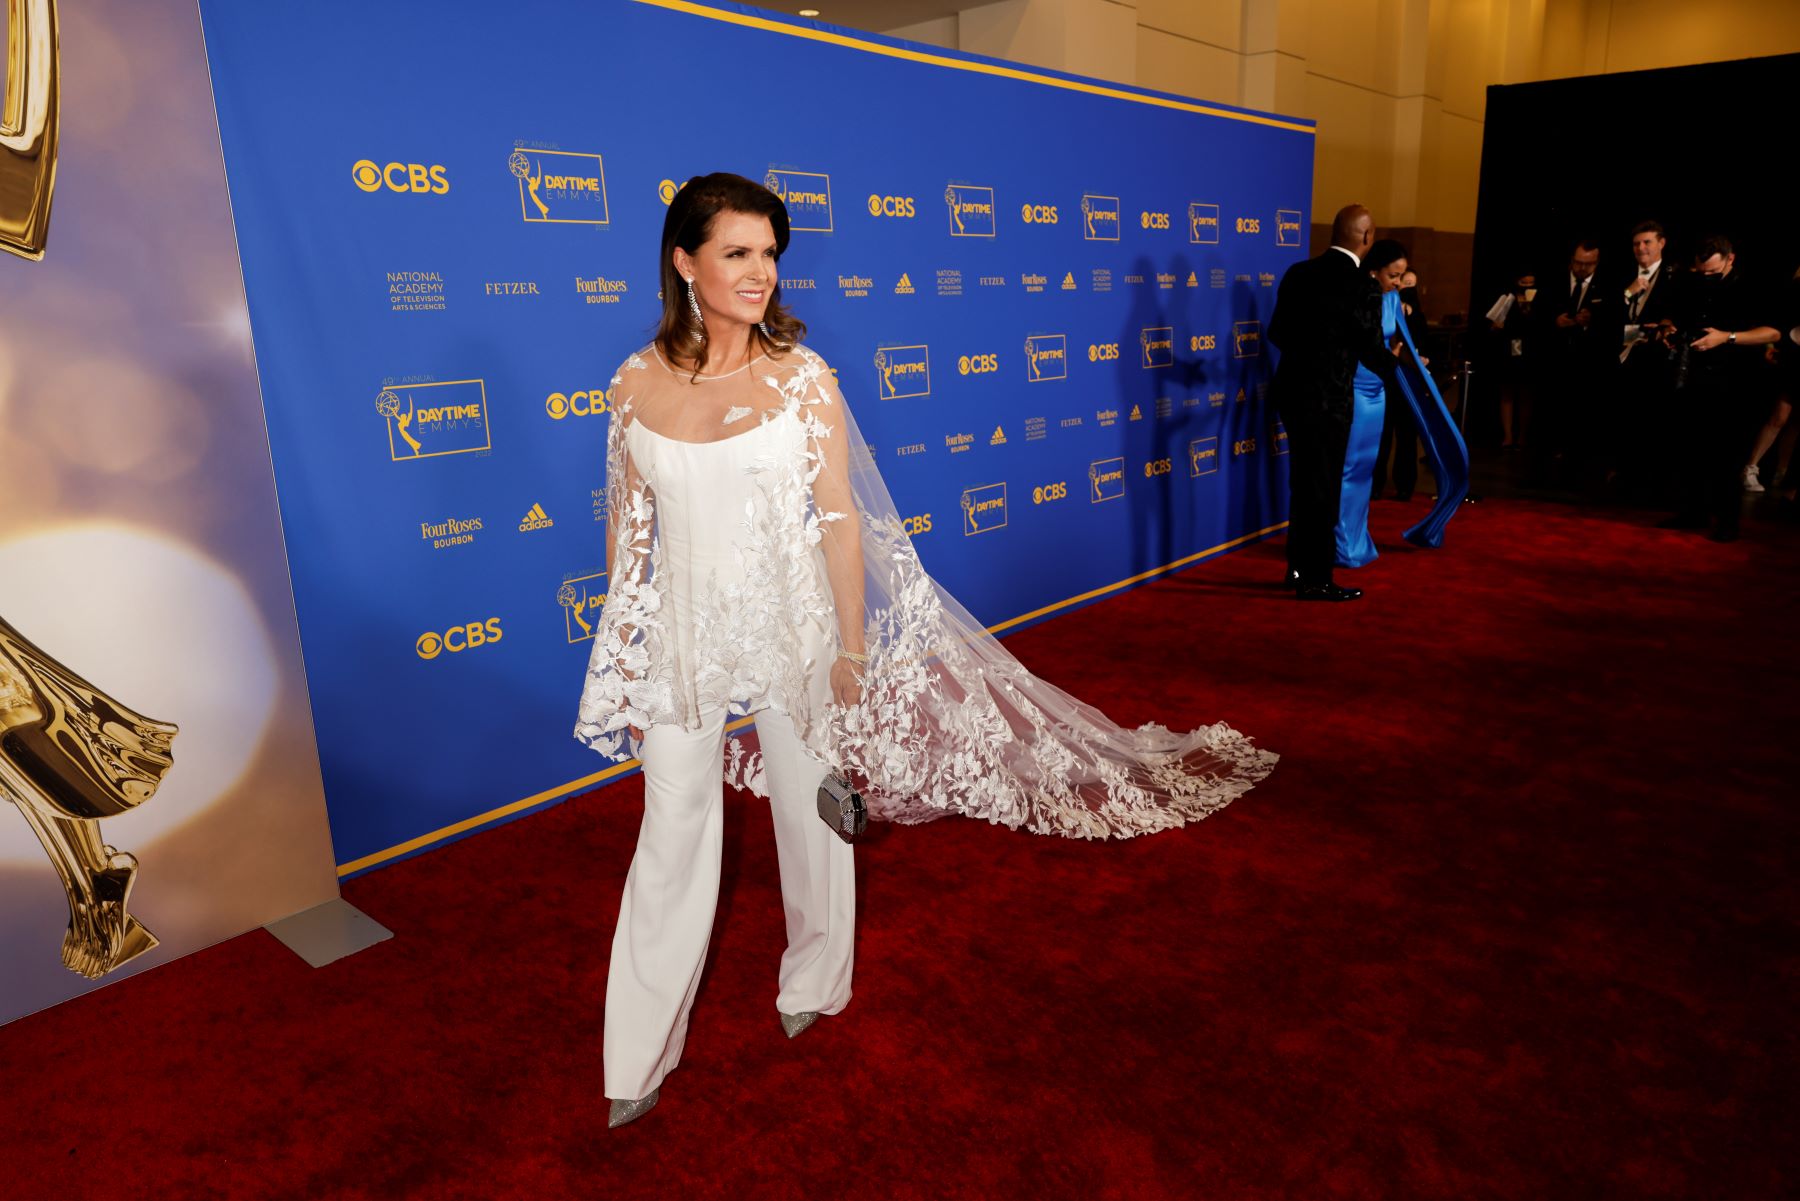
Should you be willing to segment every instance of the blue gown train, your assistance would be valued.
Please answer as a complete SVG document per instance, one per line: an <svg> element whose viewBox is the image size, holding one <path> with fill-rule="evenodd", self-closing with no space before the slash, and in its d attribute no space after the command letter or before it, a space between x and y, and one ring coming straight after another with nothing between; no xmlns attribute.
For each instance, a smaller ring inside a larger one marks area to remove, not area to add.
<svg viewBox="0 0 1800 1201"><path fill-rule="evenodd" d="M1428 466L1437 485L1437 499L1427 516L1402 534L1408 542L1426 549L1441 546L1446 526L1468 493L1469 461L1466 445L1429 373L1418 365L1418 353L1402 314L1398 291L1383 295L1383 336L1391 339L1397 332L1410 354L1396 358L1398 399L1412 411ZM1367 528L1373 472L1378 453L1385 406L1397 398L1385 394L1378 376L1359 364L1353 383L1354 412L1346 456L1339 520L1336 530L1336 565L1351 568L1363 566L1379 556ZM1413 452L1409 447L1395 449L1396 454Z"/></svg>

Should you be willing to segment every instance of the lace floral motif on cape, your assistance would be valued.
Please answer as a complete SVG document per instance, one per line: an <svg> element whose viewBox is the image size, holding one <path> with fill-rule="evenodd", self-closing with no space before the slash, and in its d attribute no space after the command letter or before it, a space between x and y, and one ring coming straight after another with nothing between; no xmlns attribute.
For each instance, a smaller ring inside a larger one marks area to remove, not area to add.
<svg viewBox="0 0 1800 1201"><path fill-rule="evenodd" d="M873 817L911 823L957 813L1040 833L1088 838L1125 837L1179 826L1221 809L1269 773L1277 758L1222 722L1179 735L1157 724L1124 730L1084 703L1031 674L926 573L824 361L799 347L743 382L745 407L761 419L750 463L757 498L740 513L686 514L680 519L732 523L736 569L726 574L691 572L668 558L681 533L658 509L675 510L675 497L659 498L627 443L635 414L683 383L647 350L629 357L615 377L607 459L612 571L581 699L576 737L610 759L624 760L638 751L627 727L672 723L693 729L704 704L724 704L737 713L769 705L789 714L809 748L863 791ZM861 703L846 707L830 703L829 666L857 625L843 622L831 587L832 569L859 559L863 593L853 603L866 655ZM728 782L762 792L760 754L748 729L728 741L723 769ZM820 496L850 498L829 508Z"/></svg>

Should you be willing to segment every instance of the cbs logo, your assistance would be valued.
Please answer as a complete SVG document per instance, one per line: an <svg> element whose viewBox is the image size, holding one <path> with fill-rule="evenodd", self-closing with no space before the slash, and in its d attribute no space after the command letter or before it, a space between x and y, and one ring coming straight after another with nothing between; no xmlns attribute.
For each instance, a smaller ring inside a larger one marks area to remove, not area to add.
<svg viewBox="0 0 1800 1201"><path fill-rule="evenodd" d="M418 638L415 645L418 656L425 660L433 660L446 650L452 653L499 642L502 638L500 619L496 617L481 621L471 622L464 626L456 626L444 633L428 632Z"/></svg>
<svg viewBox="0 0 1800 1201"><path fill-rule="evenodd" d="M1025 204L1022 208L1022 217L1025 223L1034 224L1054 225L1058 223L1058 211L1056 206L1037 205Z"/></svg>
<svg viewBox="0 0 1800 1201"><path fill-rule="evenodd" d="M661 202L666 206L671 204L675 196L681 188L685 186L685 181L681 183L665 178L658 183L658 196Z"/></svg>
<svg viewBox="0 0 1800 1201"><path fill-rule="evenodd" d="M382 167L371 160L363 159L353 165L353 180L358 188L367 193L377 192L384 187L393 192L431 193L440 194L448 193L450 187L443 165L427 166L415 163L391 162Z"/></svg>
<svg viewBox="0 0 1800 1201"><path fill-rule="evenodd" d="M1260 233L1260 219L1253 217L1238 217L1235 222L1236 232L1241 233Z"/></svg>
<svg viewBox="0 0 1800 1201"><path fill-rule="evenodd" d="M1142 228L1150 230L1168 230L1170 226L1170 217L1169 213L1144 211L1140 215L1140 223Z"/></svg>
<svg viewBox="0 0 1800 1201"><path fill-rule="evenodd" d="M1239 456L1256 451L1257 447L1257 440L1254 437L1235 441L1233 447L1234 456Z"/></svg>
<svg viewBox="0 0 1800 1201"><path fill-rule="evenodd" d="M1217 348L1217 341L1216 334L1198 334L1190 337L1190 351L1196 351L1213 350Z"/></svg>
<svg viewBox="0 0 1800 1201"><path fill-rule="evenodd" d="M1058 481L1050 484L1034 487L1032 495L1033 503L1037 504L1064 499L1068 496L1066 481Z"/></svg>
<svg viewBox="0 0 1800 1201"><path fill-rule="evenodd" d="M1144 466L1144 478L1152 478L1170 473L1172 469L1172 463L1171 458L1166 457L1147 461Z"/></svg>
<svg viewBox="0 0 1800 1201"><path fill-rule="evenodd" d="M578 416L598 415L606 412L608 408L609 392L597 389L564 394L559 392L550 393L546 401L546 411L551 418L560 421L571 415Z"/></svg>
<svg viewBox="0 0 1800 1201"><path fill-rule="evenodd" d="M966 375L984 373L990 373L998 370L997 354L962 355L958 360L958 368L959 374Z"/></svg>
<svg viewBox="0 0 1800 1201"><path fill-rule="evenodd" d="M903 518L904 531L910 537L915 537L932 530L932 518L930 513Z"/></svg>
<svg viewBox="0 0 1800 1201"><path fill-rule="evenodd" d="M914 198L901 196L884 196L877 194L872 194L868 197L867 206L870 217L882 217L913 218L916 214Z"/></svg>
<svg viewBox="0 0 1800 1201"><path fill-rule="evenodd" d="M1091 344L1088 348L1087 356L1091 362L1118 360L1120 353L1119 343L1103 343L1101 344Z"/></svg>

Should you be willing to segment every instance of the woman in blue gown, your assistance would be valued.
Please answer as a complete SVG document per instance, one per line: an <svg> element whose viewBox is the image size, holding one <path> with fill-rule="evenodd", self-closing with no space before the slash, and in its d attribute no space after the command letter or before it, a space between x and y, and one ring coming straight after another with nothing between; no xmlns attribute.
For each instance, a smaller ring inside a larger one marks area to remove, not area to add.
<svg viewBox="0 0 1800 1201"><path fill-rule="evenodd" d="M1353 381L1353 417L1345 461L1339 518L1336 528L1336 565L1356 569L1379 557L1368 528L1373 475L1380 447L1386 400L1381 378L1359 362ZM1404 247L1397 241L1386 239L1375 242L1361 263L1378 282L1382 293L1382 334L1391 346L1403 320L1398 289L1408 268Z"/></svg>

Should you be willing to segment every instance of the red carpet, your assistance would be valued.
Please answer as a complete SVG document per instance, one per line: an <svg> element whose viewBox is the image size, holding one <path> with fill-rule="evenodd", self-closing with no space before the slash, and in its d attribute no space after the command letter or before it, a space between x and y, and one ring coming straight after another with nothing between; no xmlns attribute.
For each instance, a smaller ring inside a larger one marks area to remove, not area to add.
<svg viewBox="0 0 1800 1201"><path fill-rule="evenodd" d="M1073 844L961 821L888 831L859 854L862 923L852 1007L788 1043L772 1008L782 925L769 823L756 803L730 802L724 904L685 1059L651 1116L608 1133L598 1053L606 952L638 818L634 780L349 883L346 897L397 932L397 939L316 973L260 931L0 1030L0 1154L7 1198L704 1197L1779 1198L1800 1188L1794 1139L1796 933L1795 534L1760 526L1732 547L1648 529L1634 518L1496 501L1460 514L1443 552L1410 551L1396 537L1422 506L1376 505L1382 560L1352 576L1370 595L1356 605L1297 605L1279 592L1280 542L1259 545L1010 639L1026 663L1127 723L1230 720L1285 757L1268 784L1199 827L1123 844Z"/></svg>

